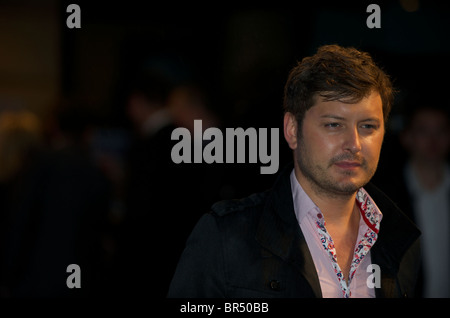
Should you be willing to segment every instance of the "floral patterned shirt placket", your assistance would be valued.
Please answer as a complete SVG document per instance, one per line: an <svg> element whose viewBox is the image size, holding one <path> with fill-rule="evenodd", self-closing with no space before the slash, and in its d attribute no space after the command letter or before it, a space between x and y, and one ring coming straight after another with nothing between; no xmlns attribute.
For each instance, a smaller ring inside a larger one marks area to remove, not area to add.
<svg viewBox="0 0 450 318"><path fill-rule="evenodd" d="M350 269L350 273L348 283L345 280L337 261L336 250L332 239L325 227L325 222L321 213L319 212L316 216L315 222L318 230L319 237L323 247L330 257L332 264L340 285L344 298L348 298L352 295L349 287L359 265L374 244L377 239L381 218L381 213L377 213L376 208L370 199L369 195L364 190L360 189L357 193L356 197L356 201L360 208L362 218L369 227L363 237L356 246Z"/></svg>
<svg viewBox="0 0 450 318"><path fill-rule="evenodd" d="M332 264L333 268L335 272L341 288L344 298L348 298L350 296L350 292L341 270L338 264L337 259L336 251L333 240L327 231L325 227L325 222L321 213L317 213L316 220L315 222L318 230L319 237L323 247L330 257Z"/></svg>

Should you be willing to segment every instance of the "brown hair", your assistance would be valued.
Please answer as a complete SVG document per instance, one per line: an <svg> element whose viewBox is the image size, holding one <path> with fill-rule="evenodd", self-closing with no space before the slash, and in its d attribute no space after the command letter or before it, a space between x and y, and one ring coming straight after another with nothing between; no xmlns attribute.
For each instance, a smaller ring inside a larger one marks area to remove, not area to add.
<svg viewBox="0 0 450 318"><path fill-rule="evenodd" d="M377 91L381 96L384 120L386 121L392 106L393 98L393 88L389 77L374 62L368 53L359 51L354 48L344 48L337 45L326 45L319 48L316 54L310 57L306 57L291 70L284 91L284 112L291 112L297 119L301 127L305 112L314 105L317 96L323 97L325 101L337 100L347 103L355 103L368 96L373 91Z"/></svg>

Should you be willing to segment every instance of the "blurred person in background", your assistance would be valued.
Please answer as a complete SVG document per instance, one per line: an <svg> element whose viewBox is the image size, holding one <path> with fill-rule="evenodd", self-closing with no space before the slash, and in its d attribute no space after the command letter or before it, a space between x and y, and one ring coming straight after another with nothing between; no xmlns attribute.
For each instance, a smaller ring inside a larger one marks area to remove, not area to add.
<svg viewBox="0 0 450 318"><path fill-rule="evenodd" d="M403 179L406 185L407 192L403 204L407 207L409 201L409 207L413 218L423 234L422 240L423 284L423 297L450 297L450 234L448 230L450 226L450 167L447 159L450 152L450 119L448 110L436 103L421 100L421 104L415 106L407 118L407 123L401 138L401 142L409 154L409 159L403 170Z"/></svg>
<svg viewBox="0 0 450 318"><path fill-rule="evenodd" d="M6 259L10 246L7 246L10 220L12 217L10 210L17 192L21 190L21 181L23 177L32 164L33 160L41 149L43 141L42 134L42 125L38 117L34 114L25 110L19 110L15 111L8 110L0 112L0 200L1 204L0 213L0 230L1 237L0 242L0 253L1 257L0 268L0 297L11 296L10 282L14 279L8 275L9 265Z"/></svg>
<svg viewBox="0 0 450 318"><path fill-rule="evenodd" d="M74 297L98 294L104 287L104 250L102 246L102 237L109 206L109 186L101 171L92 163L86 143L89 127L90 115L75 107L59 108L49 134L49 148L39 142L43 139L43 126L40 120L26 112L20 112L13 115L5 113L0 116L0 160L4 163L14 161L14 164L4 164L10 171L2 171L4 200L2 200L4 219L1 235L1 265L0 280L2 297ZM78 264L81 270L81 289L69 289L66 283L68 277L67 268L71 264Z"/></svg>
<svg viewBox="0 0 450 318"><path fill-rule="evenodd" d="M424 96L422 92L427 90L422 89L409 94L404 103L407 108L404 114L404 126L398 137L397 156L401 159L395 164L395 158L391 158L390 169L392 173L380 176L380 185L399 207L416 223L422 233L421 243L422 251L422 264L418 282L417 297L450 297L450 277L448 269L450 268L450 235L448 229L450 225L450 171L448 158L450 151L450 121L448 106L428 94Z"/></svg>
<svg viewBox="0 0 450 318"><path fill-rule="evenodd" d="M131 83L125 107L126 113L132 125L134 133L127 157L124 171L125 207L125 215L119 241L120 245L117 260L119 279L119 292L136 297L154 295L165 296L178 259L191 228L200 216L200 212L208 202L204 197L204 193L215 187L205 181L206 171L203 165L184 165L172 163L171 150L176 141L171 140L172 131L177 127L185 127L193 131L194 118L203 120L203 130L215 123L215 116L206 108L206 100L202 90L195 84L175 80L157 68L143 68ZM155 275L151 275L146 271L151 268Z"/></svg>

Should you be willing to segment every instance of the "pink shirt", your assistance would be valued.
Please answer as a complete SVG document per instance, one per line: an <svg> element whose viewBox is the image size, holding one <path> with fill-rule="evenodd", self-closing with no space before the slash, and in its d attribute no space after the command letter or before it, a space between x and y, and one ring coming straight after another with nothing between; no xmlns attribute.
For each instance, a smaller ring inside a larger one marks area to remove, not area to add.
<svg viewBox="0 0 450 318"><path fill-rule="evenodd" d="M297 220L307 243L310 252L319 278L323 298L375 298L375 289L368 286L367 281L372 272L367 272L367 268L371 263L370 249L374 244L378 236L379 227L382 218L382 214L367 192L362 188L357 192L356 199L361 211L361 215L358 235L355 246L355 251L350 270L349 286L342 277L342 273L337 262L337 257L332 238L326 230L324 217L320 210L304 191L297 179L293 170L290 177L295 212Z"/></svg>

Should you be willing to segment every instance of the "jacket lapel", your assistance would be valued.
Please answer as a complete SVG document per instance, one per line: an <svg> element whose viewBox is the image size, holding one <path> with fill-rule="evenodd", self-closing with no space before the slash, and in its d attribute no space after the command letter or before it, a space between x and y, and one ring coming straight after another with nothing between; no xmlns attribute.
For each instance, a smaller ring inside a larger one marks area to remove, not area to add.
<svg viewBox="0 0 450 318"><path fill-rule="evenodd" d="M305 239L301 233L301 238L299 238L297 242L297 246L294 246L293 260L295 265L298 267L301 273L305 278L308 282L312 289L316 298L322 298L322 294L318 276L314 263ZM300 228L299 230L300 234L301 232Z"/></svg>
<svg viewBox="0 0 450 318"><path fill-rule="evenodd" d="M377 241L371 250L371 260L373 264L380 266L381 278L380 288L375 288L375 293L377 298L394 298L399 296L396 286L397 284L396 277L398 270L397 266L393 266L393 263L389 252Z"/></svg>
<svg viewBox="0 0 450 318"><path fill-rule="evenodd" d="M265 248L285 261L294 265L305 278L309 284L314 294L317 298L321 298L322 294L318 277L313 260L305 240L295 216L289 176L293 168L292 164L284 168L277 180L267 200L257 229L256 240Z"/></svg>
<svg viewBox="0 0 450 318"><path fill-rule="evenodd" d="M379 265L381 272L381 288L376 290L376 296L389 298L394 297L402 297L397 278L400 263L406 251L417 239L420 235L420 231L416 227L404 213L398 209L390 199L373 184L369 183L364 187L374 200L383 214L383 217L380 226L379 236L371 251L372 263ZM414 267L419 264L410 264Z"/></svg>

